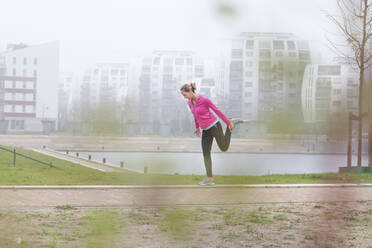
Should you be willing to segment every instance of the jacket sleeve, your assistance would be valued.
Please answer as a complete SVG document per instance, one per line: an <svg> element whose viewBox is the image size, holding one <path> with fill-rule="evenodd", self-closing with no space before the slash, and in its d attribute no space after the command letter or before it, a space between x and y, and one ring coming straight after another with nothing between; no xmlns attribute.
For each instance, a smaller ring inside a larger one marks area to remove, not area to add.
<svg viewBox="0 0 372 248"><path fill-rule="evenodd" d="M208 105L227 125L230 125L231 122L230 121L222 112L218 107L214 105L212 101L208 98L206 98Z"/></svg>
<svg viewBox="0 0 372 248"><path fill-rule="evenodd" d="M195 127L198 128L199 128L199 124L195 116L194 115Z"/></svg>
<svg viewBox="0 0 372 248"><path fill-rule="evenodd" d="M190 111L193 115L194 117L195 127L198 128L199 128L199 124L195 116L195 115L191 109L190 103L189 105L188 103Z"/></svg>

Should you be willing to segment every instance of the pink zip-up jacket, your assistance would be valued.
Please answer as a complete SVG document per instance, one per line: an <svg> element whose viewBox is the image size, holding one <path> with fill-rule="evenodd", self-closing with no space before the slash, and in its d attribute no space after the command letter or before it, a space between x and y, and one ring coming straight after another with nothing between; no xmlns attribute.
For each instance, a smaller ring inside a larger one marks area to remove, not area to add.
<svg viewBox="0 0 372 248"><path fill-rule="evenodd" d="M188 101L188 104L190 108L190 109L194 116L195 124L196 128L200 128L204 129L208 127L216 121L218 119L211 113L210 109L211 109L228 125L230 125L230 120L223 114L219 108L215 106L211 100L207 97L201 94L199 94L195 104L195 106L190 98Z"/></svg>

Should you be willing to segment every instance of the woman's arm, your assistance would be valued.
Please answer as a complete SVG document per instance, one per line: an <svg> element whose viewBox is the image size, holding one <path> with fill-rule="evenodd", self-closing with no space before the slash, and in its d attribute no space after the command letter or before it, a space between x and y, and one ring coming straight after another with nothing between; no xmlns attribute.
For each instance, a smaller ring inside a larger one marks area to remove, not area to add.
<svg viewBox="0 0 372 248"><path fill-rule="evenodd" d="M208 105L225 123L229 126L231 122L230 121L222 112L218 107L214 105L212 101L208 98L206 98Z"/></svg>
<svg viewBox="0 0 372 248"><path fill-rule="evenodd" d="M193 111L192 112L192 108L190 104L191 103L188 103L190 111L193 115L194 116L194 120L196 129L200 128L199 127L199 124L197 120Z"/></svg>
<svg viewBox="0 0 372 248"><path fill-rule="evenodd" d="M194 114L194 116L195 126L197 130L199 128L199 124L195 116Z"/></svg>

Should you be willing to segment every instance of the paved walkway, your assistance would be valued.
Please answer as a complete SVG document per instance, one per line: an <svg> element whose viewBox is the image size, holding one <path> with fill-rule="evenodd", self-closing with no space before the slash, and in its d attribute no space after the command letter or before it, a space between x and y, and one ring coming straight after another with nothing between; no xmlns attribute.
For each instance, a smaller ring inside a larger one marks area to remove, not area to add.
<svg viewBox="0 0 372 248"><path fill-rule="evenodd" d="M89 161L89 160L77 157L72 157L74 156L69 155L49 149L30 149L32 150L39 153L57 158L75 163L87 167L105 172L111 172L120 171L122 172L127 170L122 169L119 167L114 165L106 164L101 163L93 161Z"/></svg>
<svg viewBox="0 0 372 248"><path fill-rule="evenodd" d="M0 186L0 208L18 207L48 207L62 205L68 205L85 207L94 206L98 207L117 206L135 207L140 206L161 206L184 205L211 205L265 203L298 202L321 202L344 201L372 201L372 184L357 185L353 184L344 184L342 185L219 185L212 187L202 187L193 185L147 186Z"/></svg>

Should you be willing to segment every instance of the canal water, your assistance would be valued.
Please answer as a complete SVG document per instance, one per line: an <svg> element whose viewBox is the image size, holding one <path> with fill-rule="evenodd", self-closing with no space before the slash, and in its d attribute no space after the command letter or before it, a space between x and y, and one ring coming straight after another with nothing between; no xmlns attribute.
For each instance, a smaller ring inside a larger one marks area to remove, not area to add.
<svg viewBox="0 0 372 248"><path fill-rule="evenodd" d="M303 174L314 173L337 172L339 167L346 166L346 155L338 154L263 154L241 153L233 153L228 152L224 153L212 153L213 174L218 175L257 175L280 174ZM154 152L79 152L80 157L87 158L91 154L92 160L101 161L106 158L107 163L113 164L119 166L122 161L125 168L134 171L143 172L146 166L149 173L180 174L205 174L205 170L202 153ZM363 157L363 164L366 164L368 158L365 154ZM353 157L353 165L356 165L356 154Z"/></svg>

